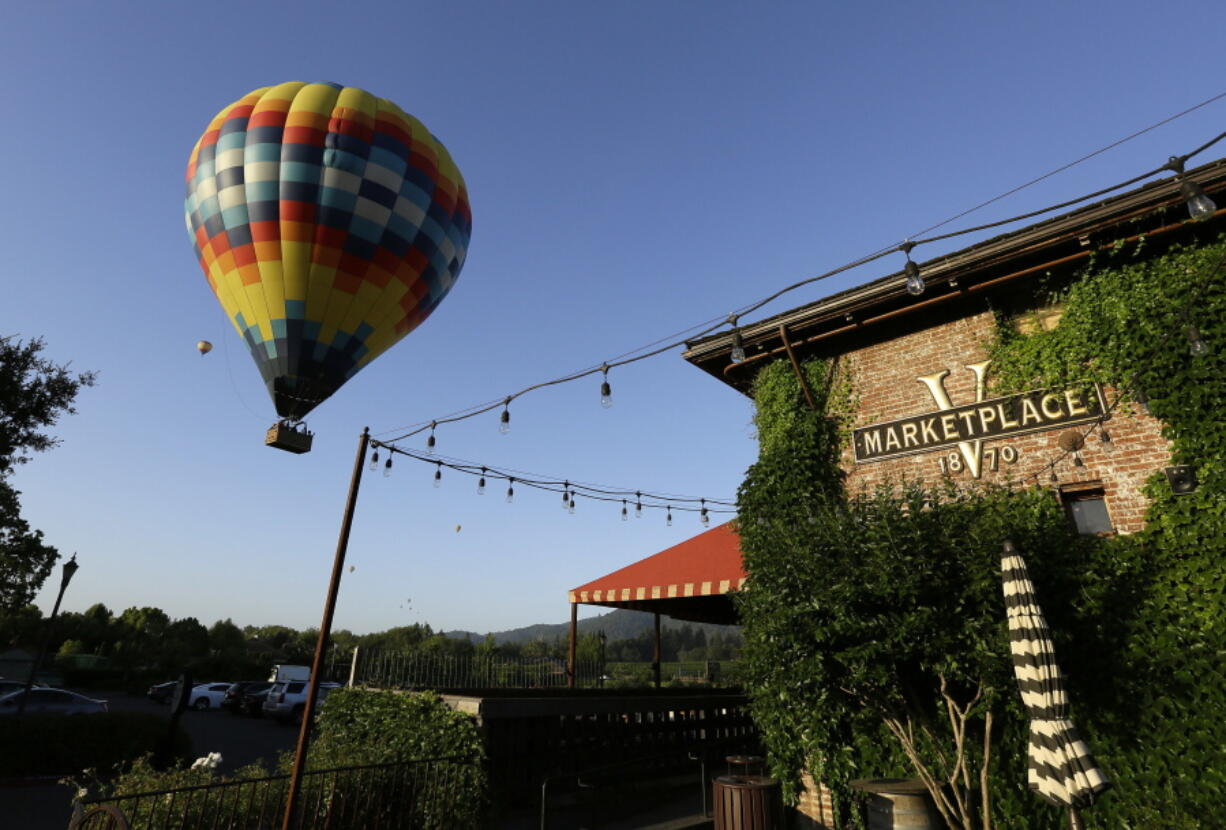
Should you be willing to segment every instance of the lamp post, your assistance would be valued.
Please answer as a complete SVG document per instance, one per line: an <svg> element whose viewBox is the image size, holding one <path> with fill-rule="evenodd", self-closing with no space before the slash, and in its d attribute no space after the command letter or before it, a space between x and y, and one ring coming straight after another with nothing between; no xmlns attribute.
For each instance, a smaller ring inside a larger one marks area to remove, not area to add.
<svg viewBox="0 0 1226 830"><path fill-rule="evenodd" d="M31 666L27 680L21 697L18 701L16 715L20 716L23 712L37 673L49 644L54 622L59 610L62 599L67 587L73 576L80 567L75 561L76 553L62 566L62 574L60 587L50 616L48 620L40 648Z"/></svg>

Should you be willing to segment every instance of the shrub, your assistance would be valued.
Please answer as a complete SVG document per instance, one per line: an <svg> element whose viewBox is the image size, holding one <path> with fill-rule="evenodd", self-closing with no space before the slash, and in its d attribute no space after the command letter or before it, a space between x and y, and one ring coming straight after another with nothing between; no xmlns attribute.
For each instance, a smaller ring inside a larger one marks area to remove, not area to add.
<svg viewBox="0 0 1226 830"><path fill-rule="evenodd" d="M482 742L472 717L452 710L433 692L397 692L346 688L333 691L324 703L308 762L312 769L437 758L463 759L436 765L440 781L455 781L453 793L427 786L409 800L415 826L445 830L455 827L476 827L484 805L486 782Z"/></svg>
<svg viewBox="0 0 1226 830"><path fill-rule="evenodd" d="M323 705L307 763L310 772L347 767L399 763L438 758L457 758L418 769L341 771L335 776L306 777L299 802L301 810L316 809L335 820L338 814L353 827L373 826L393 815L405 826L434 830L479 826L485 787L480 738L470 717L449 710L438 695L341 689L331 692ZM288 785L284 777L271 779L259 763L236 771L233 776L217 776L215 763L205 757L192 766L182 762L161 770L145 757L120 765L113 776L86 775L85 779L68 781L96 804L117 796L231 783L222 797L201 789L178 798L157 797L166 803L151 826L170 827L172 808L175 826L195 826L198 821L245 827L251 810L282 803ZM292 755L283 752L277 770L283 775L291 770ZM380 798L368 801L372 789L381 790ZM136 821L134 830L147 826Z"/></svg>

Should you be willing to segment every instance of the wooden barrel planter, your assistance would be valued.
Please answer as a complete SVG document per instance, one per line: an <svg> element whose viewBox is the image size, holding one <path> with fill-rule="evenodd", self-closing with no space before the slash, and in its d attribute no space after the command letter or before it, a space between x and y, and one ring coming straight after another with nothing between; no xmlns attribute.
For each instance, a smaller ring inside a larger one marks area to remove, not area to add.
<svg viewBox="0 0 1226 830"><path fill-rule="evenodd" d="M780 784L777 780L765 776L728 775L717 777L713 784L714 830L782 830L784 824Z"/></svg>
<svg viewBox="0 0 1226 830"><path fill-rule="evenodd" d="M936 830L944 826L924 784L918 779L862 779L850 782L852 788L868 794L866 809L866 817L869 830Z"/></svg>

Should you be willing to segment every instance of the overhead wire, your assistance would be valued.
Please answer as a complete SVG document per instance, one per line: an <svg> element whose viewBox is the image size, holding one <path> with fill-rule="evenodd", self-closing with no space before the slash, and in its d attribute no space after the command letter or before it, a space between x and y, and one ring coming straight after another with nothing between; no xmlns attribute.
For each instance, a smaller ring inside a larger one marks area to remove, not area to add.
<svg viewBox="0 0 1226 830"><path fill-rule="evenodd" d="M370 445L376 451L380 449L418 461L474 476L508 481L536 489L558 493L566 493L595 501L618 502L633 500L643 509L675 510L689 512L703 512L727 514L735 513L735 502L730 500L662 493L644 490L634 490L570 480L544 477L534 474L467 461L424 454L402 448L390 443L372 439Z"/></svg>
<svg viewBox="0 0 1226 830"><path fill-rule="evenodd" d="M533 391L570 382L602 372L641 361L684 345L689 341L714 332L729 324L736 328L740 317L753 312L791 292L883 258L902 249L944 240L1001 226L1075 205L1124 188L1169 169L1168 163L1123 181L1076 198L1004 219L922 239L909 238L900 245L887 246L820 274L790 284L761 299L735 310L725 318L713 318L682 331L691 332L681 339L661 338L645 346L631 350L616 358L548 380L529 385L511 394L406 427L384 430L375 434L381 436L394 432L400 433L385 440L389 443L400 441L442 424L458 422L505 407L518 398ZM1097 151L1033 181L1038 181L1075 165L1137 136L1226 96L1224 92L1197 105ZM1226 138L1225 132L1214 137L1185 155L1173 158L1187 160ZM975 207L958 215L963 216L979 208ZM931 227L936 228L953 220L947 220ZM1013 188L1013 193L1029 184ZM1008 194L984 203L989 204Z"/></svg>
<svg viewBox="0 0 1226 830"><path fill-rule="evenodd" d="M394 442L374 439L370 447L416 460L470 475L502 480L539 490L561 493L572 501L576 497L599 501L623 504L623 514L632 497L638 514L644 508L658 510L700 513L705 518L710 514L736 514L736 504L733 500L690 496L624 488L545 476L511 468L502 468L451 457L419 453L399 447ZM1021 477L1021 481L1033 480L1039 484L1044 476L1054 474L1057 467L1067 459L1080 453L1092 433L1105 429L1105 424L1125 400L1135 398L1137 390L1134 376L1133 383L1115 387L1115 397L1098 417L1082 430L1072 449L1060 445L1061 452L1041 467ZM1175 315L1185 323L1188 317L1187 307L1197 302L1210 283L1213 273L1226 269L1226 251L1206 272L1198 283L1199 289ZM1175 328L1167 328L1146 354L1155 354L1167 345L1174 335ZM371 463L377 462L377 454Z"/></svg>
<svg viewBox="0 0 1226 830"><path fill-rule="evenodd" d="M1225 90L1180 112L1163 119L1102 147L1075 160L1052 170L947 219L912 234L911 237L919 237L1032 186L1130 141L1219 100L1226 97ZM1212 144L1211 142L1193 151L1192 155L1202 151Z"/></svg>

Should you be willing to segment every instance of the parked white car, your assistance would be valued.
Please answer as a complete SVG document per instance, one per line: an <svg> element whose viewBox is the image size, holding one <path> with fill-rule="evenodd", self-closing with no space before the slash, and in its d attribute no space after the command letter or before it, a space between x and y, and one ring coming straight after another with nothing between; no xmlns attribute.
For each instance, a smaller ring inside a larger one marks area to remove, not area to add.
<svg viewBox="0 0 1226 830"><path fill-rule="evenodd" d="M108 704L107 700L95 699L67 690L43 687L31 688L24 712L29 713L84 714L108 712ZM25 692L20 690L0 696L0 715L11 715L16 713L19 700Z"/></svg>
<svg viewBox="0 0 1226 830"><path fill-rule="evenodd" d="M211 682L194 686L189 697L189 706L194 709L203 711L212 708L219 708L226 693L233 682Z"/></svg>
<svg viewBox="0 0 1226 830"><path fill-rule="evenodd" d="M266 717L273 718L283 723L289 722L300 723L305 705L308 683L304 681L293 681L291 682L275 683L270 689L263 705L263 712ZM332 689L339 688L341 684L333 682L321 682L316 703L317 708Z"/></svg>

